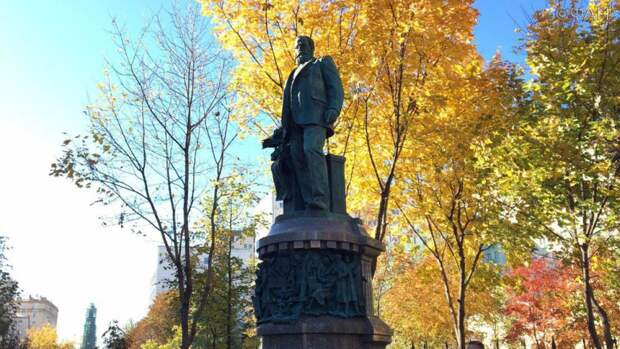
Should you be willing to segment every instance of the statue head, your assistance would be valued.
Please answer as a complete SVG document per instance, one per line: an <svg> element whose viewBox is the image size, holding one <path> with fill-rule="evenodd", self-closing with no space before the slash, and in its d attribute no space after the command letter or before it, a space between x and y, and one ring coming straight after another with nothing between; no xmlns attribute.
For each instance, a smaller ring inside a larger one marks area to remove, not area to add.
<svg viewBox="0 0 620 349"><path fill-rule="evenodd" d="M297 65L302 64L308 61L313 57L314 53L314 42L310 37L306 36L298 36L295 41L296 59Z"/></svg>

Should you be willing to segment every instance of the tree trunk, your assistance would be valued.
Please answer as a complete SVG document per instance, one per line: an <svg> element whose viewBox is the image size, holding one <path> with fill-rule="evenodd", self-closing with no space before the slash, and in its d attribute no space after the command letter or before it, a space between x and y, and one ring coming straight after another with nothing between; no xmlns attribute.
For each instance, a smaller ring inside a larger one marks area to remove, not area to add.
<svg viewBox="0 0 620 349"><path fill-rule="evenodd" d="M228 243L227 256L227 278L228 276L227 285L227 298L226 335L226 348L231 349L232 343L232 280L233 282L232 273L232 267L231 254L233 239L232 229L229 233L230 235Z"/></svg>
<svg viewBox="0 0 620 349"><path fill-rule="evenodd" d="M589 246L585 243L580 246L582 275L584 287L584 295L586 308L588 329L592 343L595 349L602 349L596 328L593 307L593 292L591 284L590 267Z"/></svg>
<svg viewBox="0 0 620 349"><path fill-rule="evenodd" d="M191 343L189 339L189 298L186 293L184 285L185 285L185 279L182 268L177 268L177 272L178 274L177 279L179 282L179 289L180 307L179 312L181 328L181 344L180 349L189 349Z"/></svg>
<svg viewBox="0 0 620 349"><path fill-rule="evenodd" d="M537 349L541 349L540 342L539 343L538 333L536 329L536 323L534 323L534 327L533 329L534 333L533 337L535 341L536 347Z"/></svg>
<svg viewBox="0 0 620 349"><path fill-rule="evenodd" d="M457 337L457 348L461 349L465 349L466 344L465 341L465 286L465 274L464 269L461 269L459 293L458 305L458 309L457 330L458 328ZM463 262L464 265L464 259Z"/></svg>
<svg viewBox="0 0 620 349"><path fill-rule="evenodd" d="M457 302L457 321L456 326L457 334L456 332L457 348L460 349L465 349L466 345L465 338L465 331L466 299L465 299L467 283L466 268L466 258L464 250L464 240L460 240L458 235L455 231L455 235L458 246L459 266L459 292Z"/></svg>
<svg viewBox="0 0 620 349"><path fill-rule="evenodd" d="M377 219L377 225L375 233L375 239L382 243L385 232L387 228L387 216L388 210L391 180L389 177L385 187L382 191ZM371 262L371 274L373 278L375 274L377 267L377 258L373 258Z"/></svg>
<svg viewBox="0 0 620 349"><path fill-rule="evenodd" d="M614 340L613 336L611 332L611 326L609 318L607 313L605 310L596 299L593 292L592 297L593 304L597 310L601 319L601 322L603 327L605 344L606 348L610 349L614 349Z"/></svg>

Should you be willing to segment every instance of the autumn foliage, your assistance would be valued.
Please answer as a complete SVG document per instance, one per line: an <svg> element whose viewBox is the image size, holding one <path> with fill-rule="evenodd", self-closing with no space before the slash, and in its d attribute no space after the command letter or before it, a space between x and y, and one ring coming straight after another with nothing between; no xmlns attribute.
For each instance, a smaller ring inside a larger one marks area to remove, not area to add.
<svg viewBox="0 0 620 349"><path fill-rule="evenodd" d="M46 324L41 327L33 328L28 330L27 337L27 349L74 349L75 345L70 342L59 342L57 333L55 328L48 324Z"/></svg>
<svg viewBox="0 0 620 349"><path fill-rule="evenodd" d="M150 307L146 316L135 324L136 325L127 332L127 342L130 349L140 349L142 345L150 341L160 344L167 343L174 335L173 327L178 323L177 319L178 315L175 294L172 291L159 294L154 300Z"/></svg>
<svg viewBox="0 0 620 349"><path fill-rule="evenodd" d="M346 157L346 190L349 213L366 221L375 238L388 246L378 265L374 265L377 311L395 330L394 348L453 345L463 349L469 339L479 336L516 345L524 338L538 348L568 348L581 341L597 349L611 348L620 331L620 42L620 0L548 0L545 8L534 12L522 33L525 67L506 62L499 54L485 61L475 45L474 29L479 16L473 0L246 0L198 0L202 13L210 18L214 35L235 61L217 92L226 95L226 118L216 119L204 131L235 127L235 135L268 136L280 122L281 98L286 78L295 67L294 38L302 34L314 38L317 56L331 55L338 67L345 89L344 107L325 150ZM224 131L219 159L212 145L216 174L212 179L213 198L199 198L207 215L200 221L210 240L201 250L211 256L206 280L196 278L196 284L207 290L201 302L178 302L172 292L157 296L147 315L126 334L131 348L176 346L181 337L184 346L254 346L256 341L248 295L247 270L232 262L233 231L256 225L243 219L257 200L231 180L251 177L245 169L228 173L224 164L228 141ZM190 214L185 212L183 230L187 239L184 257L191 277L189 250ZM198 303L191 332L177 310L180 306L186 316ZM48 330L33 334L30 342L55 342ZM53 171L74 178L73 167L59 162ZM532 258L532 251L543 242L551 257ZM506 256L500 263L487 257L494 248ZM197 153L206 143L195 141L190 148ZM163 103L162 116L165 120L168 104ZM167 227L159 225L165 241ZM479 329L493 327L491 335ZM155 97L142 93L145 102ZM174 188L169 177L162 181ZM185 160L186 169L195 160ZM102 144L101 132L95 142Z"/></svg>
<svg viewBox="0 0 620 349"><path fill-rule="evenodd" d="M575 344L584 334L575 328L576 319L574 317L571 301L571 295L578 291L578 286L576 279L575 270L547 258L537 258L532 260L530 264L514 268L508 275L511 285L508 289L508 300L504 311L512 320L506 340L516 343L521 337L528 336L534 340L537 348L545 348L551 344L552 338L563 347Z"/></svg>
<svg viewBox="0 0 620 349"><path fill-rule="evenodd" d="M347 156L348 195L350 211L376 221L375 237L383 241L391 218L390 197L401 193L405 188L396 186L400 164L419 150L413 143L426 138L425 134L433 131L432 118L448 107L444 94L480 68L480 59L472 42L476 12L469 1L340 1L334 2L308 1L301 3L294 1L213 1L203 0L204 13L214 19L216 32L223 46L231 51L239 63L234 70L232 86L239 94L238 107L246 126L260 135L267 135L269 129L279 122L282 91L285 79L295 66L293 44L296 35L310 35L316 43L316 56L331 55L336 62L345 87L345 105L336 127L336 135L328 144L329 152Z"/></svg>
<svg viewBox="0 0 620 349"><path fill-rule="evenodd" d="M412 343L420 344L425 343L433 347L442 345L452 340L450 317L443 292L443 288L436 278L437 270L433 260L428 256L416 262L405 262L400 271L394 278L392 285L381 301L381 315L397 333L399 338L407 344Z"/></svg>
<svg viewBox="0 0 620 349"><path fill-rule="evenodd" d="M518 297L534 296L535 290L511 288L510 315L515 316L510 339L526 334L548 342L551 335L559 343L567 343L567 317L581 324L602 321L607 342L616 307L590 274L597 264L591 257L602 248L599 237L617 241L616 196L617 161L619 155L617 118L612 117L618 105L618 2L603 0L586 3L548 0L548 8L534 13L524 36L529 74L498 56L486 63L477 52L473 31L478 16L472 1L393 0L343 1L237 1L201 0L204 14L212 18L219 42L236 57L231 86L239 95L238 116L250 132L265 136L279 121L283 81L295 65L292 42L297 35L309 35L317 42L317 56L331 55L338 66L345 86L345 104L327 151L346 156L348 210L369 222L377 239L388 242L390 250L407 242L423 249L402 249L403 256L384 259L389 264L400 258L409 262L377 268L383 307L393 310L384 313L400 335L414 342L433 335L443 338L448 328L457 347L463 348L471 326L481 315L479 304L489 304L485 319L502 317L497 296L488 302L476 298L490 282L495 293L502 287L499 276L485 278L493 267L484 261L486 250L500 245L512 263L525 260L541 237L562 246L561 257L583 271L564 278L544 280L548 266L535 264L541 273L511 275L533 289L540 275L542 291L547 287L551 293L542 298L529 298L532 318L516 316L525 309ZM552 301L560 293L572 295L565 308ZM574 230L572 238L560 230L579 226L585 221L584 233ZM419 308L438 307L430 315ZM400 273L390 277L385 270ZM409 294L426 296L421 300Z"/></svg>

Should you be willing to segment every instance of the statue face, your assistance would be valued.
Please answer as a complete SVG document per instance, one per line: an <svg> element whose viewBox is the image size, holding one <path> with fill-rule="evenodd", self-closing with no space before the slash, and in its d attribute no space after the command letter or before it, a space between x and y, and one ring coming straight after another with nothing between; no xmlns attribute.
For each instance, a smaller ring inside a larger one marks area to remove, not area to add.
<svg viewBox="0 0 620 349"><path fill-rule="evenodd" d="M306 62L312 58L313 54L313 50L309 42L304 38L297 38L295 42L296 58L297 64L302 64Z"/></svg>

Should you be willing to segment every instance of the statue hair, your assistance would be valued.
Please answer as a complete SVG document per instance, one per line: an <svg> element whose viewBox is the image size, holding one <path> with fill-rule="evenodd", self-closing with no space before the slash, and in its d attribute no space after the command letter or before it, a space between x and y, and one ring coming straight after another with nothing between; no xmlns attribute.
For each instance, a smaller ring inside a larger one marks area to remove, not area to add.
<svg viewBox="0 0 620 349"><path fill-rule="evenodd" d="M302 39L306 40L309 44L312 51L313 53L315 50L315 45L313 39L311 37L302 35L303 36L298 36L297 39Z"/></svg>

